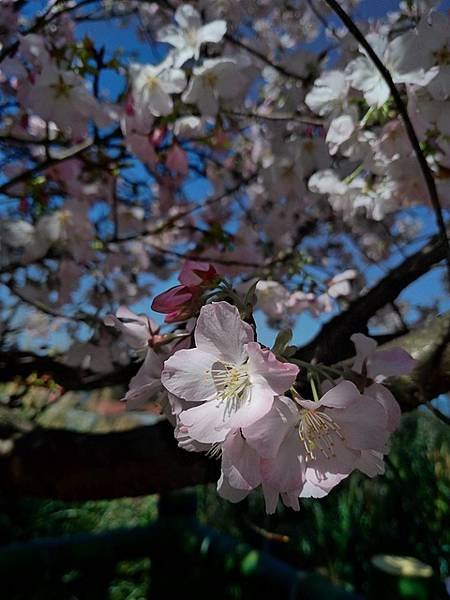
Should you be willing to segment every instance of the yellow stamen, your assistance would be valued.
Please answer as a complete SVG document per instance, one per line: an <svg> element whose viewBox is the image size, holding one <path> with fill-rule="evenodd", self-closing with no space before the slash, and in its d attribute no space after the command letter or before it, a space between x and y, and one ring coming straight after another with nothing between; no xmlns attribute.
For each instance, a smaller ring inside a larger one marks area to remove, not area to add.
<svg viewBox="0 0 450 600"><path fill-rule="evenodd" d="M298 431L300 439L303 443L309 459L315 459L317 456L316 452L317 450L321 453L328 459L335 456L334 448L335 444L334 440L336 435L342 440L344 439L339 426L328 414L316 410L305 409L301 410L298 426Z"/></svg>

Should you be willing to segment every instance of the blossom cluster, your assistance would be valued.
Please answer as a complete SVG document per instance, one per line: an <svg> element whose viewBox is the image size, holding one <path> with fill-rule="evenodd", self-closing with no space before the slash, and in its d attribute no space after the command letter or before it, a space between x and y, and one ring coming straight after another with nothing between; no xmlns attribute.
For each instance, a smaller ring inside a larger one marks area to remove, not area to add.
<svg viewBox="0 0 450 600"><path fill-rule="evenodd" d="M387 376L409 374L415 362L403 349L378 350L376 342L362 334L352 335L356 353L350 372L332 380L328 368L300 362L274 352L255 341L255 329L242 319L238 307L222 299L205 303L204 285L210 266L187 262L179 280L193 282L190 292L185 283L159 296L154 304L163 312L176 306L177 312L170 315L169 322L185 322L185 334L180 330L167 338L165 350L158 352L158 344L164 343L164 336L151 334L154 327L146 317L139 317L123 309L114 317L110 315L105 323L121 330L133 348L146 348L146 357L140 370L130 383L130 389L125 398L132 409L150 401L157 402L174 424L175 437L181 447L188 451L204 453L221 461L221 472L217 487L219 495L234 503L239 501L261 486L268 514L275 512L280 497L286 506L299 510L299 498L324 496L356 469L371 477L384 472L383 456L388 452L389 438L400 422L400 408L389 389L382 383ZM312 397L303 397L296 388L307 370ZM327 377L323 381L316 375L327 372Z"/></svg>
<svg viewBox="0 0 450 600"><path fill-rule="evenodd" d="M432 312L442 312L446 299L439 288L417 302L417 294L396 298L400 290L441 260L439 251L417 250L431 230L430 196L402 119L417 133L422 167L428 165L446 221L450 204L450 19L438 0L399 1L398 9L382 17L358 21L357 0L340 0L391 75L398 99L368 54L347 30L337 26L325 2L248 0L144 2L137 0L66 0L35 3L0 1L0 197L0 341L2 352L15 348L41 355L51 348L55 358L90 381L119 372L133 357L143 361L125 396L128 408L160 410L172 421L179 446L221 459L220 493L234 502L261 486L270 513L279 499L297 509L299 497L324 495L356 468L371 476L382 471L390 435L399 421L399 409L382 378L407 372L413 364L402 351L380 350L360 334L353 338L357 353L352 368L301 362L302 348L265 347L258 342L252 319L254 310L262 311L270 326L284 332L300 323L349 311L348 322L358 301L382 276L387 294L384 307L369 303L364 316L367 329L397 335ZM415 269L389 287L392 267L418 251ZM153 296L152 310L164 316L164 326L126 308L145 304ZM103 22L125 29L118 35L94 35ZM158 296L156 291L176 273L182 261L178 282ZM338 363L350 340L335 349Z"/></svg>

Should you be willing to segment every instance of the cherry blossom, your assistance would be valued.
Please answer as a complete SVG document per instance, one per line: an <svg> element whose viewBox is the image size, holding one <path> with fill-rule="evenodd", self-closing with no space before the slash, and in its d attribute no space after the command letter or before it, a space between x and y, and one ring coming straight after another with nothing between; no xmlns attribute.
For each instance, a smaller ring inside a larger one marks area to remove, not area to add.
<svg viewBox="0 0 450 600"><path fill-rule="evenodd" d="M237 432L231 433L223 445L222 477L218 487L219 493L232 501L240 501L243 490L250 491L261 483L266 501L267 513L274 513L279 495L286 505L299 510L298 497L324 497L356 468L363 468L367 473L371 468L371 477L379 472L377 467L387 449L386 445L390 432L387 422L387 415L382 405L373 397L361 395L352 383L344 380L321 397L319 403L299 398L295 401L284 396L277 398L270 412L255 423Z"/></svg>
<svg viewBox="0 0 450 600"><path fill-rule="evenodd" d="M215 20L203 26L201 16L191 4L183 4L177 8L174 18L178 26L169 25L161 29L158 33L159 40L170 44L176 48L176 52L174 52L174 63L175 67L179 67L192 57L198 60L201 46L205 43L215 42L216 43L220 42L225 34L227 29L226 22L222 20Z"/></svg>
<svg viewBox="0 0 450 600"><path fill-rule="evenodd" d="M415 361L408 352L398 346L388 350L377 350L377 343L376 341L361 334L355 334L350 338L355 345L356 355L352 369L357 372L365 375L380 384L387 377L395 375L401 375L408 374L415 367Z"/></svg>
<svg viewBox="0 0 450 600"><path fill-rule="evenodd" d="M25 85L19 96L21 101L37 114L47 121L53 121L62 130L78 140L86 136L88 123L92 118L100 127L110 123L110 118L106 112L87 89L83 78L72 71L64 71L51 64L46 64L32 85Z"/></svg>
<svg viewBox="0 0 450 600"><path fill-rule="evenodd" d="M400 36L389 42L386 37L377 33L372 33L367 36L367 40L380 58L390 71L395 83L407 83L425 86L437 75L437 69L433 68L427 71L416 65L406 72L402 72L400 63L409 50L411 42L409 36ZM368 105L380 107L387 101L390 95L389 87L369 57L364 56L356 59L348 64L346 70L347 79L354 88L362 91Z"/></svg>
<svg viewBox="0 0 450 600"><path fill-rule="evenodd" d="M88 9L82 2L49 4L38 14L28 2L0 1L0 142L2 158L0 243L2 356L26 355L19 368L45 363L45 352L52 348L51 360L66 365L54 377L70 373L69 383L119 380L138 361L124 398L129 409L160 411L171 422L179 448L220 460L219 494L235 503L260 487L270 514L280 501L298 511L302 497L322 498L356 469L371 477L382 473L390 436L399 425L401 413L389 378L407 375L416 363L404 349L378 346L354 328L401 334L405 326L446 309L437 283L424 302L396 295L429 268L432 282L443 256L434 236L434 219L441 206L445 222L450 204L450 89L449 18L435 0L400 2L397 11L356 23L391 75L400 95L393 97L386 79L350 31L336 26L331 8L302 1L291 7L269 1L171 2L104 1ZM272 351L263 346L257 311L262 311L277 335ZM163 326L124 307L149 305L165 317ZM98 22L112 18L124 35L96 36ZM378 281L387 305L368 302ZM331 337L309 336L307 325L311 320ZM355 344L356 358L347 363L349 338ZM352 14L358 0L338 3ZM410 144L413 128L419 143Z"/></svg>
<svg viewBox="0 0 450 600"><path fill-rule="evenodd" d="M104 320L105 325L116 328L123 335L125 340L130 347L136 350L145 349L149 346L153 346L163 339L158 335L159 329L158 325L146 315L138 315L121 305L115 315L107 315Z"/></svg>
<svg viewBox="0 0 450 600"><path fill-rule="evenodd" d="M270 351L262 349L254 340L254 333L252 327L240 319L238 310L224 301L202 307L194 335L196 347L189 350L180 350L165 362L162 378L163 385L173 394L191 402L201 402L200 405L182 412L179 417L182 424L187 427L191 438L203 443L223 442L230 429L248 426L269 411L276 395L283 393L295 380L298 370L297 366L279 362Z"/></svg>
<svg viewBox="0 0 450 600"><path fill-rule="evenodd" d="M154 116L162 116L170 114L173 108L172 94L181 93L186 86L186 78L184 72L177 68L173 68L173 61L171 56L168 56L166 60L157 65L139 65L134 63L131 67L133 102L133 108L137 118L144 128L152 123Z"/></svg>
<svg viewBox="0 0 450 600"><path fill-rule="evenodd" d="M245 88L245 78L239 73L238 66L235 61L228 59L210 59L204 61L202 65L193 69L193 75L186 90L183 94L182 98L184 102L197 105L200 111L203 116L214 116L218 113L220 99L229 100L235 99Z"/></svg>
<svg viewBox="0 0 450 600"><path fill-rule="evenodd" d="M346 106L349 89L349 84L347 78L341 71L336 70L332 70L325 73L315 81L312 90L306 95L305 100L306 105L314 112L320 115L324 115L335 114Z"/></svg>

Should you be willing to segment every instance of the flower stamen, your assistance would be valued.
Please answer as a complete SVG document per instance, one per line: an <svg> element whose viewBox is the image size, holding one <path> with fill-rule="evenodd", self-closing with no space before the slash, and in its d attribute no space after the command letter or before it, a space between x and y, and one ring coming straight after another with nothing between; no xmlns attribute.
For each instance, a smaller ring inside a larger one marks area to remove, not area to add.
<svg viewBox="0 0 450 600"><path fill-rule="evenodd" d="M229 416L240 408L249 399L248 388L250 384L247 366L246 364L240 366L223 363L219 367L211 369L211 374L218 391L218 398L219 404L224 403L224 418Z"/></svg>
<svg viewBox="0 0 450 600"><path fill-rule="evenodd" d="M327 459L335 456L334 445L335 447L334 439L336 435L342 440L344 439L339 426L328 414L314 410L304 409L300 413L298 425L298 431L300 439L303 443L309 459L315 459L317 449Z"/></svg>

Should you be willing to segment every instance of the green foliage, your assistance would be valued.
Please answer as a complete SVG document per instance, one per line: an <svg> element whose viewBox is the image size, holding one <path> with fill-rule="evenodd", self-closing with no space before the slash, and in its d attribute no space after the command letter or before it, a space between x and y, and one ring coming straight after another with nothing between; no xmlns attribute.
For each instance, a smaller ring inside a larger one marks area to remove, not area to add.
<svg viewBox="0 0 450 600"><path fill-rule="evenodd" d="M205 588L211 578L218 585L224 598L252 598L254 594L244 590L244 580L258 563L259 550L268 552L299 569L323 573L347 589L365 590L369 577L370 558L376 554L411 555L431 565L440 578L449 577L450 537L450 431L430 414L421 411L403 416L401 429L395 435L385 475L374 480L355 473L323 500L305 500L299 513L281 509L275 516L265 517L262 498L257 496L235 506L218 499L214 486L199 488L199 520L210 527L230 534L240 542L250 542L257 550L243 555L230 553L224 562L216 557L219 567L205 566L204 556L211 554L206 538L198 548L198 542L185 535L182 551L190 558L177 560L177 548L173 548L173 558L181 577L178 585L185 586L189 583ZM4 501L0 507L0 537L3 542L83 532L91 532L149 524L156 516L156 498L148 498L78 503L35 500ZM82 600L92 598L114 600L143 600L151 596L150 561L144 558L115 565L98 564L83 572L71 570L62 575L42 574L41 580L21 581L21 590L9 595L10 600ZM172 519L164 543L170 545L174 535L169 529L176 526ZM223 581L217 581L217 572L222 573ZM154 565L159 564L155 555Z"/></svg>
<svg viewBox="0 0 450 600"><path fill-rule="evenodd" d="M79 503L66 503L59 501L28 499L8 502L4 501L0 506L0 538L3 543L26 540L38 537L55 537L82 532L98 532L123 527L146 525L156 517L156 497L151 497L134 499L128 498L111 501L94 501ZM9 600L143 600L148 597L150 575L150 560L145 558L141 560L125 562L110 566L93 564L91 569L83 571L72 570L56 576L51 572L43 573L39 581L34 576L17 583L17 590L8 596Z"/></svg>
<svg viewBox="0 0 450 600"><path fill-rule="evenodd" d="M401 428L394 437L385 475L374 479L355 473L323 500L304 500L299 514L282 509L272 517L265 517L262 498L249 499L243 510L241 505L232 506L217 498L214 489L203 490L201 502L204 522L249 542L304 570L317 570L324 572L336 582L349 588L364 589L367 581L371 556L383 553L414 556L433 567L435 573L441 578L449 577L450 539L450 440L449 429L428 413L416 412L404 416Z"/></svg>

